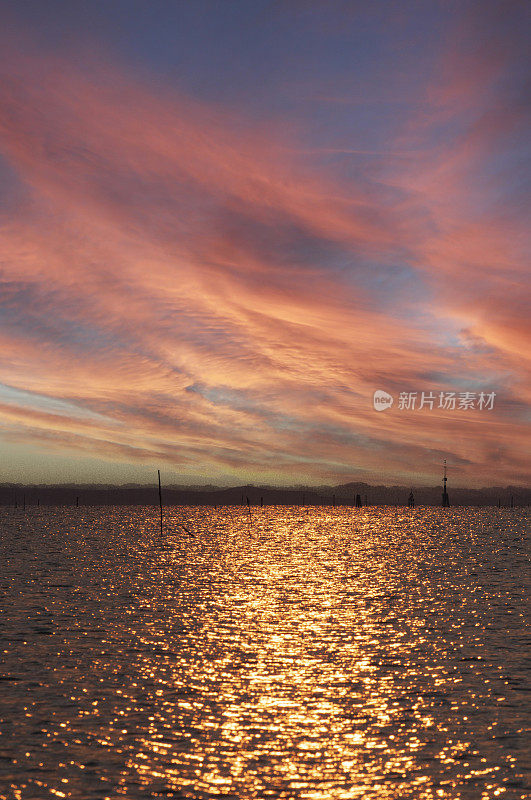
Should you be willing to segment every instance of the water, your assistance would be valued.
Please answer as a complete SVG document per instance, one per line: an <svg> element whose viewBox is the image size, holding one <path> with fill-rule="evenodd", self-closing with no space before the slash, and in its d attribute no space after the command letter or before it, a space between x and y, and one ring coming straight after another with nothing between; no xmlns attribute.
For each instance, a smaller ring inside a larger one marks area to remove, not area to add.
<svg viewBox="0 0 531 800"><path fill-rule="evenodd" d="M251 522L245 509L168 509L169 532L161 541L156 508L0 510L1 567L0 798L66 798L307 798L315 800L354 798L523 798L529 796L529 653L525 627L530 568L524 509L255 509Z"/></svg>

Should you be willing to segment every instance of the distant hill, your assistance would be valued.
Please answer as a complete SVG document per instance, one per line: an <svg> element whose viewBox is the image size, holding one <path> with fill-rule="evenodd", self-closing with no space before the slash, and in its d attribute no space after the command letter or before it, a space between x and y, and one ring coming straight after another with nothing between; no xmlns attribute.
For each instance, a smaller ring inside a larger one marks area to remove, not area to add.
<svg viewBox="0 0 531 800"><path fill-rule="evenodd" d="M164 505L240 505L246 502L246 497L254 507L262 502L266 505L334 505L354 505L358 493L364 506L366 500L369 505L406 505L411 486L378 486L352 482L340 485L317 487L277 487L248 485L225 488L212 486L196 487L170 486L163 487ZM0 505L7 506L22 505L25 497L26 506L44 505L75 505L77 497L80 506L119 505L158 505L158 490L156 486L136 485L78 485L74 484L42 485L0 484ZM531 503L531 490L520 486L492 487L477 489L453 488L449 486L450 502L451 506L497 506L499 501L502 506L510 506L511 498L515 506L525 506ZM441 506L441 486L413 488L416 505Z"/></svg>

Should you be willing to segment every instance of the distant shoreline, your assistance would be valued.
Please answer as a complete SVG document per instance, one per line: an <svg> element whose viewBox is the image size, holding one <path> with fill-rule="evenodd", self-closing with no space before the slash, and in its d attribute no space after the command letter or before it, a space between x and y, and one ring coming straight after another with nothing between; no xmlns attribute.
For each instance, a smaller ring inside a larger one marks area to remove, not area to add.
<svg viewBox="0 0 531 800"><path fill-rule="evenodd" d="M330 506L354 506L358 494L363 505L375 506L406 505L412 486L378 486L361 483L348 483L336 486L308 487L278 487L247 485L224 488L211 486L207 487L163 487L164 505L207 506L247 504L247 497L251 506L270 505ZM0 484L0 506L21 506L25 500L26 506L44 505L72 505L89 506L112 505L158 505L158 489L156 485L99 485L81 484L27 485L11 483ZM528 506L531 502L531 490L522 486L488 487L477 489L455 488L449 487L450 506L494 506L511 507L511 498L514 506ZM412 487L416 506L441 506L442 486L425 487Z"/></svg>

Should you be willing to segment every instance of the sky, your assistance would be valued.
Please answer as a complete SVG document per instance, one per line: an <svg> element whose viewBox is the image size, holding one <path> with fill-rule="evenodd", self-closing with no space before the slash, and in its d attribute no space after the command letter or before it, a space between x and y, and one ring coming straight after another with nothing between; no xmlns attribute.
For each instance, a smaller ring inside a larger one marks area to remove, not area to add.
<svg viewBox="0 0 531 800"><path fill-rule="evenodd" d="M450 486L523 485L529 478L529 202L526 169L529 154L528 47L531 8L527 2L275 0L90 0L18 0L0 6L0 482L150 483L159 467L166 482L182 484L318 484L357 481L419 485L440 482L442 460L448 460ZM393 406L377 411L372 398L380 389L393 397Z"/></svg>

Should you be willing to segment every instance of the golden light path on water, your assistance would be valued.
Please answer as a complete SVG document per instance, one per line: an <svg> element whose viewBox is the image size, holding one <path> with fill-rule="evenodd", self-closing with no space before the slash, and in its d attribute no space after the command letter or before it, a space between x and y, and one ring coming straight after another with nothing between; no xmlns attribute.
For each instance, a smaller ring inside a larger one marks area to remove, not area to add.
<svg viewBox="0 0 531 800"><path fill-rule="evenodd" d="M528 796L528 711L529 669L525 626L529 579L527 512L521 509L269 508L248 510L234 507L218 509L171 508L166 511L166 534L161 538L154 509L132 508L1 510L2 550L2 674L0 710L0 799L13 798L306 798L313 800L356 798L522 798Z"/></svg>

